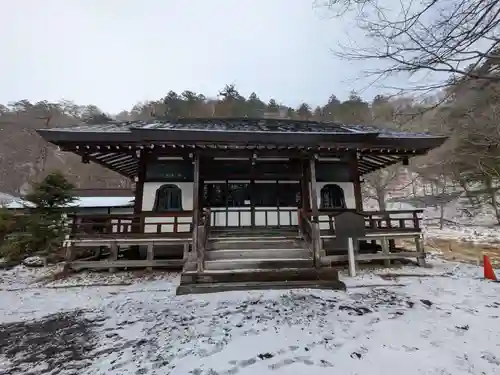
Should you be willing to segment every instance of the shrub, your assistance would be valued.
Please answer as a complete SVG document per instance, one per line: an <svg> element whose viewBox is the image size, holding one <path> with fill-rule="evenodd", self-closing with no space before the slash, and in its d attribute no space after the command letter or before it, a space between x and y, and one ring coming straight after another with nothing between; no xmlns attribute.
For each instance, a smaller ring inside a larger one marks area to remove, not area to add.
<svg viewBox="0 0 500 375"><path fill-rule="evenodd" d="M74 187L61 173L55 172L50 174L40 182L33 185L31 192L26 195L25 199L33 204L33 207L29 207L26 214L22 216L21 223L17 224L24 229L13 234L5 241L0 250L1 255L10 260L21 260L26 257L31 255L38 254L47 256L59 250L66 234L68 229L64 212L67 205L74 201L73 191Z"/></svg>

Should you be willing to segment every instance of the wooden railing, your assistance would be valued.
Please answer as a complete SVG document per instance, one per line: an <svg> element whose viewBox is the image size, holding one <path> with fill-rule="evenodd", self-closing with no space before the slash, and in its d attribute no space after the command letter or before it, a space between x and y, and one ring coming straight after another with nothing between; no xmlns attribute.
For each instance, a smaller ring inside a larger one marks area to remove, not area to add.
<svg viewBox="0 0 500 375"><path fill-rule="evenodd" d="M373 211L357 212L357 214L362 215L364 218L366 232L391 231L397 232L404 231L421 231L421 216L422 210L401 210L399 211ZM349 211L356 212L355 210L320 210L318 217L319 217L318 221L322 230L327 230L332 233L335 233L335 218L341 213Z"/></svg>
<svg viewBox="0 0 500 375"><path fill-rule="evenodd" d="M367 212L362 213L365 217L365 225L368 230L383 230L387 229L398 230L409 230L407 229L418 230L422 229L420 223L422 219L421 215L424 210L402 210L398 211L389 211Z"/></svg>
<svg viewBox="0 0 500 375"><path fill-rule="evenodd" d="M257 207L253 208L249 207L233 207L235 208L221 209L213 208L211 212L211 224L215 227L245 227L253 225L260 227L277 228L292 226L297 225L296 218L297 217L296 208L283 208L273 207L269 208L263 207Z"/></svg>
<svg viewBox="0 0 500 375"><path fill-rule="evenodd" d="M136 236L169 236L188 235L192 230L192 211L180 211L176 212L157 213L153 212L143 212L139 214L104 214L92 215L70 214L68 216L70 223L70 238L97 237L113 237Z"/></svg>
<svg viewBox="0 0 500 375"><path fill-rule="evenodd" d="M315 267L320 267L320 259L321 243L319 222L312 220L311 213L301 209L298 210L299 232L303 238L307 246L311 251L313 255L314 263Z"/></svg>

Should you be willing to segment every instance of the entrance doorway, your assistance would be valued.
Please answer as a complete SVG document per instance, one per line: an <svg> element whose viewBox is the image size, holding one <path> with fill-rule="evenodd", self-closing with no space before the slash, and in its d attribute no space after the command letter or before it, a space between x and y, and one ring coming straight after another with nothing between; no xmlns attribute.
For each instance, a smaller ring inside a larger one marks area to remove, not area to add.
<svg viewBox="0 0 500 375"><path fill-rule="evenodd" d="M300 205L300 185L298 181L288 181L229 180L225 181L205 181L203 188L203 207L210 208L212 217L211 222L213 226L230 228L249 227L278 228L289 227L298 225L297 210Z"/></svg>

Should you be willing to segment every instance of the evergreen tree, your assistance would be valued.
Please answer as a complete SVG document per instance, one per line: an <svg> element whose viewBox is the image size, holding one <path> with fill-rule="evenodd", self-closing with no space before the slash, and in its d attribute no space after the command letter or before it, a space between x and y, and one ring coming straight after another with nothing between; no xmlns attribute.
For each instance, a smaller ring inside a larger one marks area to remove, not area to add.
<svg viewBox="0 0 500 375"><path fill-rule="evenodd" d="M275 99L270 99L267 105L266 112L266 114L271 116L275 116L279 115L279 106Z"/></svg>
<svg viewBox="0 0 500 375"><path fill-rule="evenodd" d="M372 116L369 104L363 100L357 93L353 91L349 96L348 100L341 103L339 106L335 116L337 120L346 124L368 124L371 122Z"/></svg>
<svg viewBox="0 0 500 375"><path fill-rule="evenodd" d="M297 110L297 114L300 120L308 120L312 117L311 108L307 103L302 103Z"/></svg>
<svg viewBox="0 0 500 375"><path fill-rule="evenodd" d="M199 95L192 91L186 90L181 95L181 100L183 101L182 112L182 117L195 117L199 111L200 107L203 103L205 99L203 95Z"/></svg>
<svg viewBox="0 0 500 375"><path fill-rule="evenodd" d="M339 107L341 103L336 96L332 94L329 98L327 103L322 109L322 115L324 120L331 121L335 121L336 119L336 114L339 109Z"/></svg>
<svg viewBox="0 0 500 375"><path fill-rule="evenodd" d="M317 106L314 111L313 114L313 119L317 121L323 121L323 111L321 107L319 106Z"/></svg>
<svg viewBox="0 0 500 375"><path fill-rule="evenodd" d="M246 103L247 110L246 113L248 117L258 118L262 118L264 115L266 107L265 103L262 101L260 99L255 92L252 92L249 97Z"/></svg>
<svg viewBox="0 0 500 375"><path fill-rule="evenodd" d="M73 193L74 185L68 182L64 176L58 172L50 174L40 182L33 185L32 191L24 198L30 203L28 207L29 213L23 217L22 227L24 228L24 232L19 233L4 244L0 250L0 255L10 260L21 260L28 256L36 254L49 255L60 249L65 236L68 231L67 221L65 211L67 208L75 199Z"/></svg>
<svg viewBox="0 0 500 375"><path fill-rule="evenodd" d="M162 100L164 105L165 111L164 115L167 119L171 120L175 120L183 115L183 104L184 104L182 99L176 92L171 90L167 94Z"/></svg>
<svg viewBox="0 0 500 375"><path fill-rule="evenodd" d="M244 97L239 93L234 84L225 85L225 86L219 93L220 100L216 109L216 113L220 116L233 117L244 117L246 114L246 101Z"/></svg>

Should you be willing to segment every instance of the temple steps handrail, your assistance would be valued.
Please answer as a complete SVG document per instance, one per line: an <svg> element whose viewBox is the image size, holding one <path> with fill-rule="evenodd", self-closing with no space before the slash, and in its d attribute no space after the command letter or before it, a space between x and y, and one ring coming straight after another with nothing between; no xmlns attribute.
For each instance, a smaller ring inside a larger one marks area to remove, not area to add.
<svg viewBox="0 0 500 375"><path fill-rule="evenodd" d="M351 209L334 209L330 210L322 209L317 211L318 222L322 230L321 224L328 224L330 232L335 233L335 221L337 217L343 213L354 213L365 218L365 231L390 230L396 231L407 230L415 230L420 231L422 218L420 214L424 211L420 210L403 210L381 211L358 211ZM312 217L312 212L309 211L304 214L307 216Z"/></svg>

